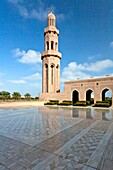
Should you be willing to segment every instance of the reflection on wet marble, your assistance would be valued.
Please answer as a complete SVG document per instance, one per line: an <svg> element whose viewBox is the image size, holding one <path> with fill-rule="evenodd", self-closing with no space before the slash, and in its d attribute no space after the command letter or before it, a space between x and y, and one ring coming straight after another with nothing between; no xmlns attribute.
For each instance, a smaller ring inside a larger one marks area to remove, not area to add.
<svg viewBox="0 0 113 170"><path fill-rule="evenodd" d="M10 109L9 114L7 110L2 117L1 115L0 122L0 134L3 134L8 137L12 136L13 137L20 140L20 138L22 142L25 142L32 145L39 143L44 140L68 128L74 124L79 121L81 121L81 119L77 120L75 120L71 117L63 116L64 115L57 116L57 114L52 115L48 114L42 114L39 110L34 108L34 109L13 110L12 109L12 113Z"/></svg>
<svg viewBox="0 0 113 170"><path fill-rule="evenodd" d="M108 120L112 120L113 118L113 110L111 109L104 109L88 108L77 108L73 107L75 108L69 107L61 107L49 106L45 108L47 109L45 110L44 108L40 107L39 110L41 113L46 114L57 115L61 116L60 115L68 117L78 118L89 119L95 119Z"/></svg>
<svg viewBox="0 0 113 170"><path fill-rule="evenodd" d="M112 157L113 139L113 110L105 109L85 108L57 107L50 106L46 107L31 108L17 109L0 109L0 170L38 170L44 169L50 170L65 169L69 170L76 169L105 169L106 167L110 170L112 169L113 161ZM98 164L96 158L98 154L100 154L100 158ZM110 156L108 153L109 150ZM100 153L98 153L99 149Z"/></svg>

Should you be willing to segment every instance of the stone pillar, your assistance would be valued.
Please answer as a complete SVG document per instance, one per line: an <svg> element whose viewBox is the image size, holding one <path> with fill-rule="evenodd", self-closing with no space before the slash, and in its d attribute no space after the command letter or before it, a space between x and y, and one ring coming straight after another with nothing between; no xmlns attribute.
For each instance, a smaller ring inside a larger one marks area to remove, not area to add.
<svg viewBox="0 0 113 170"><path fill-rule="evenodd" d="M79 90L79 101L86 101L86 92L84 90L83 88L83 90Z"/></svg>

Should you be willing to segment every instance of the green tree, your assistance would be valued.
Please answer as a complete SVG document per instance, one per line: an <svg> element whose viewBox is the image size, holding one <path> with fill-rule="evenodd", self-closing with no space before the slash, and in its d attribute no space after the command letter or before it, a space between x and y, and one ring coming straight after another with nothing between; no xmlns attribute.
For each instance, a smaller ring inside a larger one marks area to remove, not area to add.
<svg viewBox="0 0 113 170"><path fill-rule="evenodd" d="M5 100L7 100L11 98L10 93L6 91L1 91L0 94L0 99Z"/></svg>
<svg viewBox="0 0 113 170"><path fill-rule="evenodd" d="M21 94L18 92L13 92L12 96L13 98L13 99L17 100L21 99Z"/></svg>
<svg viewBox="0 0 113 170"><path fill-rule="evenodd" d="M30 93L27 93L23 96L25 96L25 99L30 100L31 98L31 97Z"/></svg>
<svg viewBox="0 0 113 170"><path fill-rule="evenodd" d="M39 97L35 97L35 100L39 100Z"/></svg>
<svg viewBox="0 0 113 170"><path fill-rule="evenodd" d="M2 100L2 96L3 98L2 93L2 92L0 92L0 100Z"/></svg>

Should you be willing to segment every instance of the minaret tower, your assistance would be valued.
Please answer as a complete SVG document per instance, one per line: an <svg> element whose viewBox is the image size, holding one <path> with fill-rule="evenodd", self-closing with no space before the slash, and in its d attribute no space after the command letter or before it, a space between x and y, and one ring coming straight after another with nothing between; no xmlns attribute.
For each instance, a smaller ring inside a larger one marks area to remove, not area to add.
<svg viewBox="0 0 113 170"><path fill-rule="evenodd" d="M44 53L43 51L41 55L42 63L42 93L56 93L60 91L60 65L61 53L58 52L58 41L59 31L56 27L56 20L55 16L52 12L52 9L48 15L47 20L47 28L44 29Z"/></svg>

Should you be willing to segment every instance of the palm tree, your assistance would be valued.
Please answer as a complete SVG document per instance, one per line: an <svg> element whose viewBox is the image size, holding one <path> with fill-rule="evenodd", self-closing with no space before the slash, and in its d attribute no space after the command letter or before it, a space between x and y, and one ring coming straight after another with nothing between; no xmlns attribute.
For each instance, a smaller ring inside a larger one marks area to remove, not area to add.
<svg viewBox="0 0 113 170"><path fill-rule="evenodd" d="M12 97L16 100L21 99L21 94L18 92L13 92Z"/></svg>
<svg viewBox="0 0 113 170"><path fill-rule="evenodd" d="M27 93L23 96L25 96L25 99L30 100L31 98L31 97L30 93Z"/></svg>

